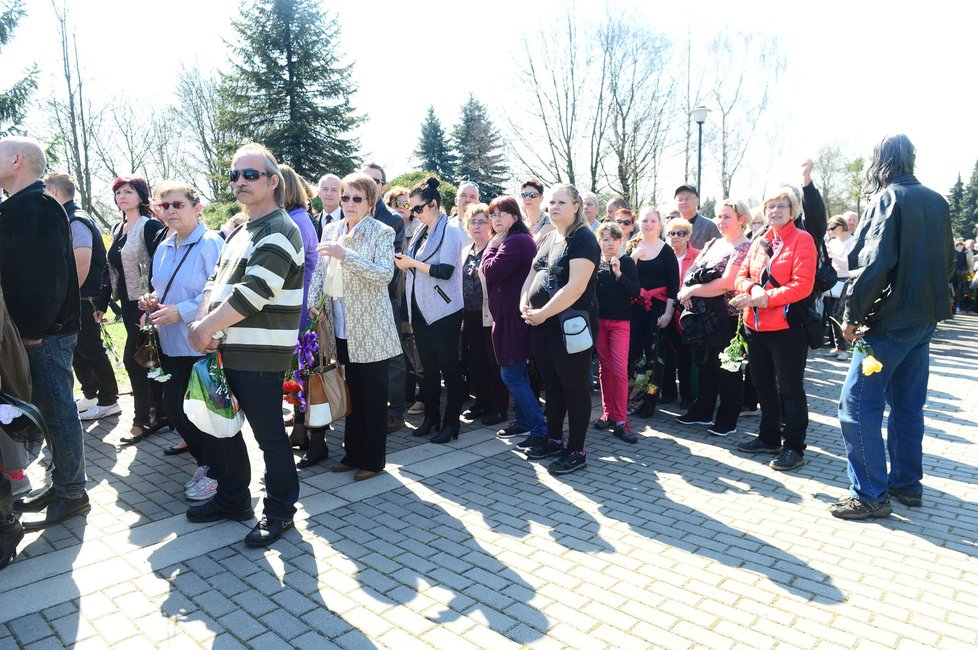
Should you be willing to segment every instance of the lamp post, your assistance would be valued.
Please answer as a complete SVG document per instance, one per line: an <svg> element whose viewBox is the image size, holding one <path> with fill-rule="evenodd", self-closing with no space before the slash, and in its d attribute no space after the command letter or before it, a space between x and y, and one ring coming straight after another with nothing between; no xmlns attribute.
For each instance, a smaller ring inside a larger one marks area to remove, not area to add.
<svg viewBox="0 0 978 650"><path fill-rule="evenodd" d="M690 115L693 121L698 124L698 151L697 174L697 190L702 197L701 173L702 169L702 147L703 125L711 109L704 106L700 105L690 111Z"/></svg>

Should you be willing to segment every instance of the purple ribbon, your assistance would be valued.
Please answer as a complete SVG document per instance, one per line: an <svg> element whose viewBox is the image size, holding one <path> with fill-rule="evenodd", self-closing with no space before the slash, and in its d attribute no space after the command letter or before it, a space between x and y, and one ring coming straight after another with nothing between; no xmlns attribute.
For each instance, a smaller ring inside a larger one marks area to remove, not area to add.
<svg viewBox="0 0 978 650"><path fill-rule="evenodd" d="M312 330L308 330L299 337L294 350L294 353L297 360L298 368L293 371L293 378L300 384L301 388L297 395L299 402L299 407L301 412L305 412L308 405L305 394L305 382L303 377L308 375L310 369L315 367L315 353L319 351L318 338L317 333Z"/></svg>

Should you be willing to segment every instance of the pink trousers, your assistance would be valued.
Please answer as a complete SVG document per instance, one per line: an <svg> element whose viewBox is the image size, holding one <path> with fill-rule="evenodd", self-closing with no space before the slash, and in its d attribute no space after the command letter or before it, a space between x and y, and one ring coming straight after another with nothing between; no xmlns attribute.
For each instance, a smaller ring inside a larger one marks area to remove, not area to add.
<svg viewBox="0 0 978 650"><path fill-rule="evenodd" d="M599 319L597 350L603 412L603 418L613 422L623 422L627 420L628 378L628 358L630 331L630 320Z"/></svg>

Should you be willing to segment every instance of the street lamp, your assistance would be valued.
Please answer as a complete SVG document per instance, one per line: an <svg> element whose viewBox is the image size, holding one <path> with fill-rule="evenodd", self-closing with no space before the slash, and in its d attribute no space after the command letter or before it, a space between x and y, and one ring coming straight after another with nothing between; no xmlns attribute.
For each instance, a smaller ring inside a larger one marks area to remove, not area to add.
<svg viewBox="0 0 978 650"><path fill-rule="evenodd" d="M702 198L701 172L702 170L702 145L703 125L711 109L704 106L700 105L690 111L690 115L693 121L698 124L698 152L697 175L697 190Z"/></svg>

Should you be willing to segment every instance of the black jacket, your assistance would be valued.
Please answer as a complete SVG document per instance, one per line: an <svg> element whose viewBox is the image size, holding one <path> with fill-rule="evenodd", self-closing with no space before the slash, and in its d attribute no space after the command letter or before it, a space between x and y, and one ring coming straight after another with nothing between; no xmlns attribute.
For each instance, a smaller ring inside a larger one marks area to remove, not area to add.
<svg viewBox="0 0 978 650"><path fill-rule="evenodd" d="M403 252L404 234L404 223L402 217L396 213L392 213L382 199L377 202L373 216L379 221L391 227L395 231L394 246L394 254ZM398 293L400 271L395 265L393 278L388 286L388 293L392 301L396 300Z"/></svg>
<svg viewBox="0 0 978 650"><path fill-rule="evenodd" d="M57 200L44 192L44 183L39 180L0 203L0 276L8 310L24 339L40 339L47 335L78 332L79 327L79 291L68 221L64 208Z"/></svg>
<svg viewBox="0 0 978 650"><path fill-rule="evenodd" d="M844 322L856 324L865 324L874 332L886 332L929 324L952 317L948 283L954 269L955 259L948 203L941 195L925 187L910 173L898 177L875 197L860 220L855 236L857 241L849 257L849 266L852 271L845 300Z"/></svg>

